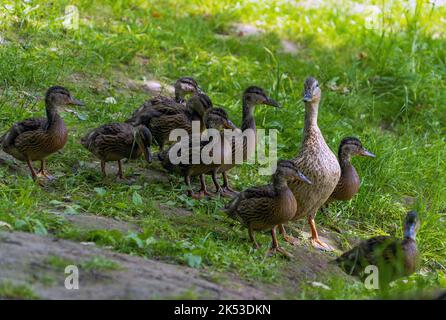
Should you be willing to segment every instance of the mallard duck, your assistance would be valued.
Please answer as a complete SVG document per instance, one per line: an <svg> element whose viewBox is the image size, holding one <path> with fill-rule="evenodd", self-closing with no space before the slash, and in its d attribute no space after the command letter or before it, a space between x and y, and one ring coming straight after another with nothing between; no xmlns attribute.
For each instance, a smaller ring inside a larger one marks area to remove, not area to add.
<svg viewBox="0 0 446 320"><path fill-rule="evenodd" d="M73 97L67 89L60 86L53 86L48 89L45 96L46 114L47 118L29 119L15 123L12 127L1 139L2 150L21 161L26 161L31 172L32 178L36 181L40 176L49 180L53 179L46 170L46 164L45 159L50 155L63 148L67 141L67 129L63 120L58 113L58 108L67 105L77 105L82 107L83 103ZM32 161L41 161L41 167L37 174L33 166Z"/></svg>
<svg viewBox="0 0 446 320"><path fill-rule="evenodd" d="M388 283L401 277L408 276L416 271L418 266L418 258L419 256L416 241L416 233L419 227L419 220L416 211L411 211L407 213L403 227L403 239L399 239L387 236L379 236L371 238L360 243L352 249L346 252L336 259L335 261L346 273L364 278L365 277L364 270L367 266L372 265L378 267L379 284L381 288L387 285Z"/></svg>
<svg viewBox="0 0 446 320"><path fill-rule="evenodd" d="M139 122L126 121L134 125L137 123L147 126L150 130L154 139L157 143L161 152L163 151L165 143L169 141L169 136L172 130L177 129L181 129L186 130L187 133L192 133L192 121L198 121L202 122L200 128L204 129L203 120L203 115L206 110L213 107L212 102L205 94L200 93L194 95L187 101L186 105L187 106L169 109L173 112L161 111L157 110L154 108L148 110L144 114ZM161 107L166 108L166 103Z"/></svg>
<svg viewBox="0 0 446 320"><path fill-rule="evenodd" d="M248 229L249 238L254 244L256 248L260 248L254 237L253 231L258 230L271 229L272 241L271 253L277 251L287 256L290 256L285 250L280 247L276 238L276 229L277 225L286 223L294 217L297 207L297 203L295 198L288 186L287 180L298 180L310 185L311 183L297 168L292 161L283 160L278 162L276 171L272 178L272 184L259 187L254 187L243 191L235 197L225 208L226 212L231 218L236 219L243 223Z"/></svg>
<svg viewBox="0 0 446 320"><path fill-rule="evenodd" d="M354 195L358 193L360 185L360 179L358 174L351 162L351 157L356 155L375 158L375 155L363 147L361 142L358 138L352 137L346 137L341 141L338 152L338 158L341 170L341 176L334 191L324 205L328 205L330 202L337 201L346 201L352 199Z"/></svg>
<svg viewBox="0 0 446 320"><path fill-rule="evenodd" d="M333 192L339 180L341 173L340 166L336 157L326 143L318 126L317 121L318 112L321 93L318 82L314 77L308 77L304 84L303 100L305 105L305 117L303 133L303 139L300 153L292 160L295 164L313 183L312 185L306 184L299 181L294 181L290 183L290 188L295 196L297 201L297 210L294 219L306 218L311 228L311 241L314 247L324 250L331 250L330 247L319 239L314 219L316 214L319 209L327 200ZM296 242L294 238L287 235L283 226L281 224L280 229L282 234L288 242L292 243Z"/></svg>
<svg viewBox="0 0 446 320"><path fill-rule="evenodd" d="M150 149L152 140L152 136L149 129L142 125L135 127L127 123L114 123L107 124L93 130L81 139L81 144L101 160L101 171L105 178L106 174L105 167L107 161L118 161L118 171L117 175L120 179L124 179L121 160L125 158L130 159L134 159L139 158L143 153L148 164L152 162L151 153Z"/></svg>
<svg viewBox="0 0 446 320"><path fill-rule="evenodd" d="M256 125L254 115L254 109L256 105L260 105L262 104L279 108L280 106L276 101L269 97L261 87L251 86L244 91L242 99L242 123L241 127L242 133L246 134L248 130L251 130L253 138L256 138ZM232 157L230 163L222 164L217 170L218 173L222 173L223 179L223 184L217 192L223 195L234 195L234 190L229 185L227 172L236 165L236 152L242 150L243 152L243 160L251 157L256 148L248 150L247 139L241 138L243 139L233 139L231 144L232 148ZM256 145L254 140L254 146Z"/></svg>
<svg viewBox="0 0 446 320"><path fill-rule="evenodd" d="M215 172L215 169L230 155L225 153L229 148L224 148L222 143L214 150L210 143L224 142L223 129L237 129L234 125L228 118L226 111L221 108L210 108L205 113L203 118L207 129L216 129L220 134L218 141L214 141L212 137L207 141L201 140L196 146L193 144L191 135L185 143L180 141L178 144L174 144L167 150L158 154L158 157L165 169L170 172L175 172L180 174L185 177L185 182L188 187L188 195L194 198L200 198L211 195L207 190L204 174L211 172ZM193 176L199 176L201 187L197 195L191 190L190 179ZM210 150L209 154L217 159L215 162L205 162L202 155L205 148ZM182 157L186 157L185 161L179 161ZM218 183L213 174L214 183ZM172 155L176 156L175 162ZM197 163L194 158L199 159Z"/></svg>

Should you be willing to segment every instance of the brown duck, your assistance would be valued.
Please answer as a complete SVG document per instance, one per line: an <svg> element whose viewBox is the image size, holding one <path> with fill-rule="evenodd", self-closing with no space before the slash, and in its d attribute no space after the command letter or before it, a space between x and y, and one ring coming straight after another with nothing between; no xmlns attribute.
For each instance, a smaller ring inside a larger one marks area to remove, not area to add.
<svg viewBox="0 0 446 320"><path fill-rule="evenodd" d="M58 108L67 105L84 105L80 101L73 98L68 90L60 86L55 86L48 89L45 96L46 112L46 118L30 119L15 123L9 131L2 137L1 142L3 151L22 161L26 161L31 172L32 177L35 181L39 177L43 177L47 179L54 179L46 171L45 164L45 159L50 155L63 148L67 140L67 129L63 120L58 113ZM41 167L37 174L33 166L32 161L41 161Z"/></svg>
<svg viewBox="0 0 446 320"><path fill-rule="evenodd" d="M149 128L160 149L160 152L162 152L166 143L168 143L171 131L175 129L182 129L191 135L192 131L193 121L198 121L200 125L200 129L204 129L203 120L203 116L206 110L213 107L212 102L207 95L199 93L193 96L188 100L185 107L177 108L175 112L160 112L154 109L151 110L150 114L146 113L147 117L143 117L139 123L144 125ZM136 122L127 122L135 125Z"/></svg>
<svg viewBox="0 0 446 320"><path fill-rule="evenodd" d="M363 147L361 142L358 138L352 137L346 137L341 141L338 152L338 158L341 170L341 176L335 189L330 197L325 204L326 205L334 201L346 201L351 199L358 193L360 186L360 178L355 168L351 163L351 157L356 155L375 158L375 155Z"/></svg>
<svg viewBox="0 0 446 320"><path fill-rule="evenodd" d="M181 174L184 178L185 182L188 187L188 195L195 198L200 198L211 195L207 190L204 174L212 172L220 165L224 158L230 156L225 154L225 150L229 150L229 148L224 148L220 146L216 148L211 148L211 142L217 142L211 138L207 141L201 140L195 147L190 136L186 141L181 141L173 145L167 150L158 154L158 156L163 166L167 171ZM237 129L228 118L226 111L220 108L210 108L205 112L204 119L205 125L207 129L215 129L219 134L219 141L224 141L223 129ZM201 187L197 195L191 190L190 179L193 176L199 176ZM209 155L217 159L219 159L215 162L204 162L202 156L204 148L209 149ZM187 161L181 161L177 163L171 159L172 155L176 155L181 158L183 151ZM194 155L198 158L198 162L194 162ZM219 186L213 174L214 182ZM216 153L214 155L214 149Z"/></svg>
<svg viewBox="0 0 446 320"><path fill-rule="evenodd" d="M256 125L254 115L254 109L256 105L266 105L278 108L281 106L276 101L269 97L262 88L255 86L251 86L244 91L242 99L242 124L241 129L244 134L250 129L254 139L256 139ZM219 167L216 172L218 173L222 173L223 179L223 184L220 188L216 183L217 192L223 195L229 195L234 193L234 191L229 185L227 172L238 164L236 162L236 152L243 151L243 159L245 160L250 157L251 157L256 148L248 150L247 139L241 138L243 139L232 139L231 148L232 155L230 163L224 164ZM255 141L251 141L253 146L256 146Z"/></svg>
<svg viewBox="0 0 446 320"><path fill-rule="evenodd" d="M106 176L105 166L108 161L118 161L118 170L117 177L124 179L121 160L125 158L130 159L138 159L143 153L148 164L152 161L150 148L152 140L152 136L148 128L142 125L135 127L127 123L112 123L100 127L93 130L80 140L82 145L101 160L101 170L104 177Z"/></svg>
<svg viewBox="0 0 446 320"><path fill-rule="evenodd" d="M328 251L332 249L319 239L314 219L316 214L319 209L327 200L333 192L339 180L341 173L340 166L336 157L326 143L317 123L318 112L321 93L317 80L312 77L306 79L304 86L303 99L305 106L305 117L303 133L303 139L300 153L292 160L299 169L302 172L312 181L311 185L298 181L290 182L290 188L297 199L297 209L294 219L306 218L311 228L311 240L314 247ZM283 226L281 224L280 231L288 242L295 243L295 239L287 235Z"/></svg>
<svg viewBox="0 0 446 320"><path fill-rule="evenodd" d="M257 249L259 245L255 240L253 232L257 230L271 229L272 241L272 246L269 253L277 251L289 257L289 254L279 246L276 236L276 229L277 225L286 223L294 217L297 207L297 203L295 198L288 186L288 180L298 180L311 185L311 183L297 168L292 161L283 160L278 162L276 171L272 178L272 184L247 189L238 194L225 208L226 212L231 218L236 219L243 223L248 229L249 238L254 244Z"/></svg>
<svg viewBox="0 0 446 320"><path fill-rule="evenodd" d="M419 262L419 255L416 242L416 233L419 227L419 220L416 211L409 211L406 216L403 228L403 239L399 239L387 236L379 236L363 241L352 249L346 252L334 261L348 274L358 276L363 279L368 275L364 273L366 267L372 265L378 267L379 284L381 288L386 287L388 283L401 277L409 276L417 270Z"/></svg>

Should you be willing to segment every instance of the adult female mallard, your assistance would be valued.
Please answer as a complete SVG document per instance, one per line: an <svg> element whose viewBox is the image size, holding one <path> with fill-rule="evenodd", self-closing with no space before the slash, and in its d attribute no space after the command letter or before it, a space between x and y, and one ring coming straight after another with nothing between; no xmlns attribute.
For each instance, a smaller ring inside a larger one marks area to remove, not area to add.
<svg viewBox="0 0 446 320"><path fill-rule="evenodd" d="M316 79L312 77L306 79L304 86L303 99L305 106L305 117L303 133L303 139L300 153L292 160L299 169L302 172L313 182L311 185L296 181L290 183L290 188L295 196L297 201L297 209L294 219L306 218L311 228L311 240L314 247L324 250L331 250L330 247L319 239L314 219L316 214L319 209L327 200L333 192L339 180L341 173L340 166L336 157L326 143L317 123L318 112L321 95L321 90ZM287 241L294 243L295 239L287 235L283 226L280 227L281 232Z"/></svg>
<svg viewBox="0 0 446 320"><path fill-rule="evenodd" d="M124 178L122 170L122 165L121 160L125 158L130 159L134 159L139 158L143 153L148 164L152 161L150 148L152 140L152 136L148 128L142 125L135 127L127 123L112 123L100 127L93 130L81 139L81 144L101 160L101 170L104 177L106 176L105 166L108 161L118 161L118 171L117 175L120 179Z"/></svg>
<svg viewBox="0 0 446 320"><path fill-rule="evenodd" d="M206 187L204 174L211 172L215 172L215 169L220 166L224 159L230 156L228 147L223 147L225 143L223 129L237 129L228 118L226 111L221 108L209 108L205 113L203 118L207 129L216 129L219 134L217 141L213 141L215 137L209 137L208 141L200 140L195 146L191 134L185 144L181 141L173 145L167 150L158 154L158 156L163 166L167 171L178 173L185 177L185 182L188 187L188 195L195 198L200 198L210 195ZM191 190L190 181L191 176L200 176L201 189L197 195ZM209 156L216 160L207 162L203 160L204 150L209 151ZM213 174L214 183L217 183ZM217 147L213 148L214 142Z"/></svg>
<svg viewBox="0 0 446 320"><path fill-rule="evenodd" d="M67 105L78 105L82 107L83 103L73 97L67 89L60 86L53 86L48 89L45 96L46 114L47 118L29 119L15 123L12 127L1 139L2 150L21 161L26 161L31 172L32 178L36 181L40 176L50 180L54 178L47 173L45 166L45 159L50 155L63 148L67 140L67 129L65 124L58 112L58 108ZM32 161L41 161L41 167L37 174L33 166Z"/></svg>
<svg viewBox="0 0 446 320"><path fill-rule="evenodd" d="M236 152L241 152L244 160L252 156L255 151L256 141L256 125L254 115L254 109L256 105L266 105L280 108L280 105L276 101L269 97L262 88L255 86L250 86L244 91L242 99L242 124L241 126L242 134L235 134L235 139L232 139L231 148L232 155L230 163L222 164L217 170L218 173L222 173L223 179L223 184L220 188L216 183L217 192L223 195L229 195L234 193L234 191L229 185L227 173L232 168L237 165L236 156ZM255 148L248 148L248 143L250 143ZM254 141L247 141L250 137L254 138ZM246 140L243 136L246 135Z"/></svg>
<svg viewBox="0 0 446 320"><path fill-rule="evenodd" d="M288 186L288 180L298 180L311 185L311 183L297 168L292 161L283 160L278 162L276 171L272 177L272 184L247 189L238 194L234 198L225 208L226 213L232 218L238 220L244 224L248 229L249 238L258 249L259 245L254 238L253 230L258 230L271 229L272 241L271 253L277 251L289 257L289 254L279 246L276 236L276 229L277 225L286 223L294 217L297 207L297 203L295 198Z"/></svg>
<svg viewBox="0 0 446 320"><path fill-rule="evenodd" d="M371 238L360 243L352 249L346 252L336 259L335 261L346 273L364 278L368 275L364 273L366 266L376 266L377 268L379 283L381 288L387 286L388 283L401 277L409 276L417 270L419 255L416 242L416 234L419 227L419 220L416 211L409 211L406 216L403 227L403 239L399 239L387 236L379 236Z"/></svg>
<svg viewBox="0 0 446 320"><path fill-rule="evenodd" d="M364 148L360 140L354 137L346 137L341 141L338 152L338 158L341 170L341 176L334 191L324 205L328 205L330 202L337 201L346 201L352 199L354 195L358 193L360 185L360 178L355 168L351 163L351 157L356 155L373 158L377 157L372 153Z"/></svg>

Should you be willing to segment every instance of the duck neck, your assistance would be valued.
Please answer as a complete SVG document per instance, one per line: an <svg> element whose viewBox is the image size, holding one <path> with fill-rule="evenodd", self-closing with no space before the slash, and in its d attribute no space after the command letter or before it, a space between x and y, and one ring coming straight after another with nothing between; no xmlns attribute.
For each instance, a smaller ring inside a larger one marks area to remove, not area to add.
<svg viewBox="0 0 446 320"><path fill-rule="evenodd" d="M344 171L352 166L351 163L351 154L348 152L344 151L340 148L338 153L338 157L341 170L341 172L345 172Z"/></svg>
<svg viewBox="0 0 446 320"><path fill-rule="evenodd" d="M254 115L254 105L252 102L248 101L246 97L243 97L242 108L242 125L241 127L242 131L249 129L256 131L256 127Z"/></svg>
<svg viewBox="0 0 446 320"><path fill-rule="evenodd" d="M288 190L288 184L285 178L276 174L273 178L273 185L275 189L278 193L282 193Z"/></svg>
<svg viewBox="0 0 446 320"><path fill-rule="evenodd" d="M311 102L309 103L305 103L305 120L304 127L305 129L310 128L316 128L318 127L317 123L318 117L318 102Z"/></svg>
<svg viewBox="0 0 446 320"><path fill-rule="evenodd" d="M183 93L179 90L175 90L175 101L178 103L183 103L184 101L184 97Z"/></svg>
<svg viewBox="0 0 446 320"><path fill-rule="evenodd" d="M56 128L59 123L61 119L61 118L58 112L57 107L53 105L47 104L46 109L47 123L46 127L47 131L54 130L52 129Z"/></svg>
<svg viewBox="0 0 446 320"><path fill-rule="evenodd" d="M404 230L404 239L410 239L414 241L416 241L416 235L415 228L415 224L411 224L407 226L406 227Z"/></svg>

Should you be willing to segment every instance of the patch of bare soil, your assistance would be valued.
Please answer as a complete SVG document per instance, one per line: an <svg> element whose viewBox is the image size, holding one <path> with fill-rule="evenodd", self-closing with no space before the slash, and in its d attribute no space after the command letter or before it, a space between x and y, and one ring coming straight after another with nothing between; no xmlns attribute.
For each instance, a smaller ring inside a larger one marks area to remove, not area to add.
<svg viewBox="0 0 446 320"><path fill-rule="evenodd" d="M18 232L0 232L0 282L7 282L17 285L30 285L38 297L45 299L143 299L189 297L213 299L264 299L270 297L265 293L231 275L230 281L224 284L215 283L209 279L224 279L225 275L221 276L186 267L168 264L157 261L115 253L99 248L86 246L70 241L56 239ZM79 267L79 290L67 290L64 285L66 276L64 269L59 266L55 266L48 262L51 257L57 257L58 261L66 261L79 266L83 263L99 256L120 266L117 270L84 270Z"/></svg>

